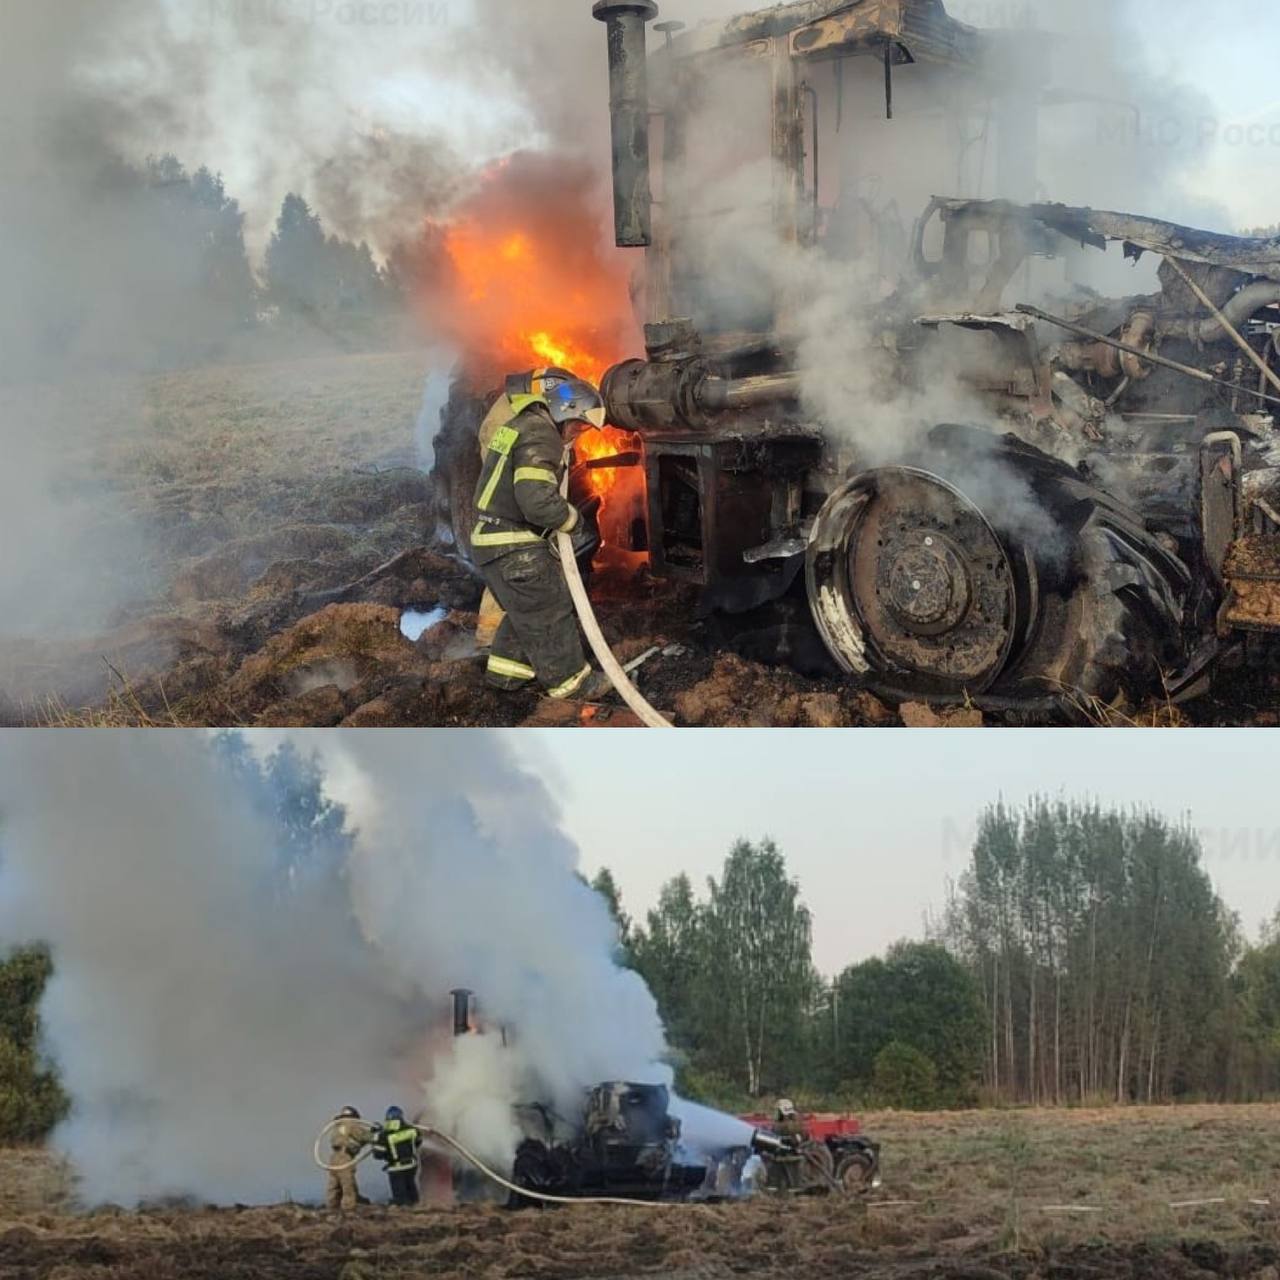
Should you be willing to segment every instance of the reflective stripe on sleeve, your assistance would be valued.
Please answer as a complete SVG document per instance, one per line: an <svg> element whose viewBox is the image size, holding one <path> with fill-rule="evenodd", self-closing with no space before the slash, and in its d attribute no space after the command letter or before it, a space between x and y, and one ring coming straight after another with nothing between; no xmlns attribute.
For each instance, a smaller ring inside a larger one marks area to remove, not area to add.
<svg viewBox="0 0 1280 1280"><path fill-rule="evenodd" d="M558 486L559 482L558 478L554 472L548 469L539 467L519 467L515 472L514 483L529 482L539 482L548 483L554 486Z"/></svg>

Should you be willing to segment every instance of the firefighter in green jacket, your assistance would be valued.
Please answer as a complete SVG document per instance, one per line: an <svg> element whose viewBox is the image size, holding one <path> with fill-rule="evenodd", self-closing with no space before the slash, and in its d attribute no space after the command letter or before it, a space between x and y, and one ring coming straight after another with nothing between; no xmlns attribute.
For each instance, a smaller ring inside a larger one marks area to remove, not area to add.
<svg viewBox="0 0 1280 1280"><path fill-rule="evenodd" d="M539 370L529 381L530 392L508 393L512 416L490 434L476 491L477 523L471 535L473 558L505 615L491 646L486 676L491 684L508 691L525 688L537 681L552 698L564 699L601 692L585 658L571 598L551 542L557 533L582 534L585 518L561 494L560 487L567 462L567 445L582 428L605 425L605 409L596 389L563 370Z"/></svg>
<svg viewBox="0 0 1280 1280"><path fill-rule="evenodd" d="M375 1132L373 1153L383 1164L389 1180L392 1202L395 1206L408 1207L419 1203L419 1172L421 1137L419 1130L407 1121L401 1108L393 1105L387 1109L385 1123Z"/></svg>
<svg viewBox="0 0 1280 1280"><path fill-rule="evenodd" d="M784 1155L775 1155L766 1160L769 1185L775 1189L784 1190L795 1190L802 1186L805 1180L805 1162L802 1152L809 1138L807 1127L801 1118L794 1103L785 1098L778 1101L772 1132L788 1143L789 1151Z"/></svg>

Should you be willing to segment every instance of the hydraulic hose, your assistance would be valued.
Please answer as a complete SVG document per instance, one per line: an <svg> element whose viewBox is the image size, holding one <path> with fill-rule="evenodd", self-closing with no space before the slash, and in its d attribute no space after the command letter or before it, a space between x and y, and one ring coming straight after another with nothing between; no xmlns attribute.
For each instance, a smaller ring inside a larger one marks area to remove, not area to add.
<svg viewBox="0 0 1280 1280"><path fill-rule="evenodd" d="M615 689L629 708L650 728L670 729L674 727L642 696L617 660L604 637L586 591L569 535L560 532L555 538L564 575L580 621L592 650ZM567 500L569 471L566 458L565 476L561 486L561 493Z"/></svg>

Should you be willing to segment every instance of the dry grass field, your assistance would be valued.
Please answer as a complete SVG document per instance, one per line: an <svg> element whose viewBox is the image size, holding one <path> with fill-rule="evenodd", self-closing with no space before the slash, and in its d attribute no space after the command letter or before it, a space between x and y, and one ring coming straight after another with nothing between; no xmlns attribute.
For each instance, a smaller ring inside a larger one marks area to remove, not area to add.
<svg viewBox="0 0 1280 1280"><path fill-rule="evenodd" d="M22 723L201 722L205 708L180 706L191 695L212 690L291 615L291 594L350 582L398 551L426 542L434 523L428 479L417 469L416 430L424 389L425 357L411 353L328 357L212 368L135 380L89 380L62 388L7 390L0 411L20 414L31 430L57 434L60 490L73 513L74 537L105 544L111 609L90 611L84 630L34 638L0 620L0 719ZM64 552L50 561L65 568L70 556Z"/></svg>
<svg viewBox="0 0 1280 1280"><path fill-rule="evenodd" d="M518 1214L490 1206L393 1212L375 1206L345 1217L301 1205L253 1208L76 1209L66 1178L48 1158L32 1152L0 1153L0 1274L13 1280L268 1280L367 1280L424 1276L554 1280L644 1276L702 1280L739 1276L962 1280L1101 1280L1131 1276L1157 1280L1218 1276L1275 1280L1280 1271L1280 1106L1261 1107L869 1116L868 1126L885 1144L885 1186L866 1202L823 1197L632 1209L588 1207Z"/></svg>

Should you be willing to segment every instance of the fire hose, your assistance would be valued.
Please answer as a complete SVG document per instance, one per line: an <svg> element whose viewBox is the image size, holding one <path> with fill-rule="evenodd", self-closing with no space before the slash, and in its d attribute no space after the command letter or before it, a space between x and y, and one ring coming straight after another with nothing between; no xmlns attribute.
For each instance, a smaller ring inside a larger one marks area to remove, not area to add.
<svg viewBox="0 0 1280 1280"><path fill-rule="evenodd" d="M648 1201L616 1197L570 1197L541 1192L519 1186L498 1173L456 1139L435 1129L420 1126L419 1131L427 1140L448 1147L497 1185L518 1196L549 1203L572 1205L581 1204L609 1204L625 1206L658 1207L678 1207L678 1202L666 1201ZM357 1155L343 1162L329 1163L324 1160L321 1149L322 1142L338 1124L348 1122L340 1118L327 1123L317 1136L313 1149L313 1155L316 1165L327 1172L338 1173L353 1169L372 1153L372 1145L365 1144Z"/></svg>
<svg viewBox="0 0 1280 1280"><path fill-rule="evenodd" d="M536 1191L519 1186L496 1172L479 1157L454 1138L437 1130L423 1129L423 1133L432 1141L440 1143L450 1148L497 1185L518 1196L547 1203L571 1205L580 1204L607 1204L631 1207L682 1207L681 1202L667 1201L649 1201L618 1197L571 1197Z"/></svg>
<svg viewBox="0 0 1280 1280"><path fill-rule="evenodd" d="M569 1197L534 1191L516 1184L497 1173L457 1140L437 1130L423 1128L422 1132L431 1140L448 1146L485 1176L501 1187L518 1196L556 1204L608 1204L626 1206L655 1207L683 1207L688 1201L655 1201L616 1197ZM821 1172L833 1190L843 1190L837 1181L825 1172L811 1156L806 1153L804 1159Z"/></svg>
<svg viewBox="0 0 1280 1280"><path fill-rule="evenodd" d="M593 652L611 683L626 704L648 728L674 728L640 693L616 658L604 637L584 585L569 534L557 533L556 544L564 574L578 617ZM565 477L561 485L561 494L567 498L569 474L568 459L566 455Z"/></svg>
<svg viewBox="0 0 1280 1280"><path fill-rule="evenodd" d="M372 1154L372 1146L367 1143L363 1143L359 1152L345 1162L328 1163L323 1159L321 1145L325 1138L340 1124L351 1124L350 1117L337 1117L326 1124L317 1136L313 1148L313 1158L318 1167L330 1173L340 1173L353 1169Z"/></svg>
<svg viewBox="0 0 1280 1280"><path fill-rule="evenodd" d="M684 1207L688 1201L656 1201L617 1197L578 1197L557 1195L519 1186L494 1170L477 1155L456 1139L436 1129L420 1126L419 1130L427 1140L448 1147L496 1185L517 1196L546 1203L568 1205L605 1204L629 1207L648 1207L673 1208ZM338 1173L354 1168L372 1153L372 1147L366 1144L359 1153L347 1161L334 1164L326 1163L321 1155L321 1142L343 1120L339 1118L329 1122L318 1134L312 1151L316 1165L327 1172ZM843 1190L834 1178L819 1169L833 1190ZM806 1160L818 1169L818 1163L807 1155Z"/></svg>

